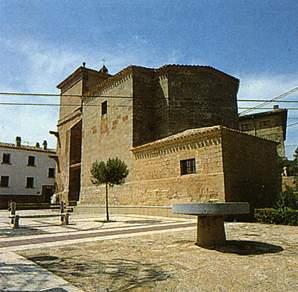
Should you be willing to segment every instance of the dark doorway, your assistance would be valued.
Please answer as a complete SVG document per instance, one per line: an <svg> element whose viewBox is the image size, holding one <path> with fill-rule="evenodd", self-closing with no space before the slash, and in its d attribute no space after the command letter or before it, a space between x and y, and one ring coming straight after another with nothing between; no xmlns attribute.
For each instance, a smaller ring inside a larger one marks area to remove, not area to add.
<svg viewBox="0 0 298 292"><path fill-rule="evenodd" d="M80 188L80 175L81 171L79 166L78 168L70 169L69 188L69 204L70 202L74 203L78 201L79 200Z"/></svg>
<svg viewBox="0 0 298 292"><path fill-rule="evenodd" d="M69 160L70 158L69 175L69 195L68 199L69 203L76 204L77 201L79 201L80 187L81 162L81 155L82 133L82 122L80 121L70 129L70 155Z"/></svg>
<svg viewBox="0 0 298 292"><path fill-rule="evenodd" d="M45 202L50 202L50 199L52 195L53 195L55 190L55 186L51 185L42 185L42 201Z"/></svg>

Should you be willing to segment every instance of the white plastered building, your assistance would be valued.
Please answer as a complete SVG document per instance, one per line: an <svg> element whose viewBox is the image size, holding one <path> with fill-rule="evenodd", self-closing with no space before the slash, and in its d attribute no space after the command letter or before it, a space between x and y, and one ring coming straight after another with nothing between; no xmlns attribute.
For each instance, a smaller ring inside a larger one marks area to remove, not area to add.
<svg viewBox="0 0 298 292"><path fill-rule="evenodd" d="M55 189L56 163L55 159L56 155L56 151L52 149L47 149L47 143L45 140L41 148L37 142L35 146L21 145L21 138L17 136L15 144L5 143L0 142L0 205L6 207L8 202L11 200L24 203L37 202L47 202Z"/></svg>

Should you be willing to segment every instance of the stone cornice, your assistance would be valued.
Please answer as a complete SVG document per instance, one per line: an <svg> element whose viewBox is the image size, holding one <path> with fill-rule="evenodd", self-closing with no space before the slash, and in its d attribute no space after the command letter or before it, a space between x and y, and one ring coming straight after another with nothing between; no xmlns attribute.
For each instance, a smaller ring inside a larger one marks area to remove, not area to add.
<svg viewBox="0 0 298 292"><path fill-rule="evenodd" d="M155 157L157 156L190 149L195 149L205 147L212 145L216 145L221 143L221 126L215 126L204 128L187 130L183 132L149 143L136 147L131 150L137 159L144 158Z"/></svg>
<svg viewBox="0 0 298 292"><path fill-rule="evenodd" d="M211 127L201 128L187 130L174 135L169 136L165 138L130 149L134 155L136 159L142 159L156 157L168 154L175 152L206 147L213 145L217 145L222 143L223 136L224 132L228 132L233 135L244 135L254 139L268 143L278 144L277 142L263 138L258 137L247 134L242 132L238 130L232 129L222 126L215 126Z"/></svg>

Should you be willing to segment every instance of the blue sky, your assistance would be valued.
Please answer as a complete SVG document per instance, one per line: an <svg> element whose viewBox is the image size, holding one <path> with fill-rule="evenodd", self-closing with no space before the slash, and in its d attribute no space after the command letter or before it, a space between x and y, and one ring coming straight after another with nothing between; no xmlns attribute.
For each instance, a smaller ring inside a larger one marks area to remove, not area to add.
<svg viewBox="0 0 298 292"><path fill-rule="evenodd" d="M269 99L298 86L298 1L232 0L219 1L215 0L203 1L150 0L68 1L59 0L27 1L0 0L0 91L47 92L57 93L56 85L85 61L89 68L101 68L103 58L106 64L112 74L131 64L153 67L169 63L211 65L240 79L239 98L256 98ZM0 106L0 141L13 142L16 135L21 135L25 141L33 143L47 139L53 148L56 140L47 134L50 129L55 131L59 108L51 107L16 107ZM288 127L287 150L289 156L298 143L298 126ZM0 101L58 102L58 98L21 98L0 96ZM290 110L288 124L298 122L298 111ZM298 93L289 96L282 100L298 100ZM280 104L281 107L298 107L298 104ZM256 105L239 103L239 106Z"/></svg>

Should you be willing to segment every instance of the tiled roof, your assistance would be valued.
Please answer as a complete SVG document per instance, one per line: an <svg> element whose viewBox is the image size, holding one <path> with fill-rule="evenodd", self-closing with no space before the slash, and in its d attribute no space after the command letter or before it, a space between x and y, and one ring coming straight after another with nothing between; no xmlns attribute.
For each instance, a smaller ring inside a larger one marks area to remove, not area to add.
<svg viewBox="0 0 298 292"><path fill-rule="evenodd" d="M247 135L262 140L274 143L276 144L276 142L268 139L250 135L239 130L235 129L228 128L224 126L218 125L215 126L189 129L169 136L161 139L132 148L131 151L137 151L135 152L141 151L146 149L162 147L160 146L170 144L174 142L179 142L179 140L184 140L185 138L190 139L198 137L209 137L209 135L214 134L217 132L219 133L223 130L236 133L236 134Z"/></svg>
<svg viewBox="0 0 298 292"><path fill-rule="evenodd" d="M132 151L137 150L141 150L145 148L157 147L163 145L170 143L174 141L177 142L185 138L189 138L205 134L210 134L220 130L222 126L217 125L217 126L206 127L202 128L198 128L188 129L184 131L169 136L155 141L138 146L133 148Z"/></svg>

